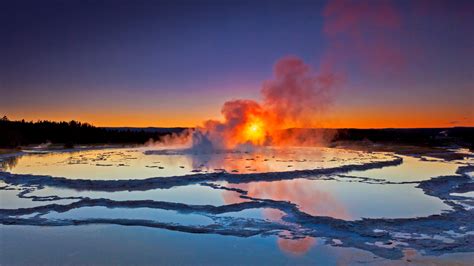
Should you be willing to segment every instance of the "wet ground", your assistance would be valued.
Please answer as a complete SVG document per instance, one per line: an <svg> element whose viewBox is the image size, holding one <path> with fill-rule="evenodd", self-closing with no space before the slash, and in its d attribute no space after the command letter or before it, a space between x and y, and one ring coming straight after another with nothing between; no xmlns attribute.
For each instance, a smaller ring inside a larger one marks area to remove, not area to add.
<svg viewBox="0 0 474 266"><path fill-rule="evenodd" d="M173 264L317 264L396 264L415 263L423 265L435 262L442 264L454 263L469 265L474 259L474 210L473 155L465 150L445 149L445 153L456 153L452 160L416 155L323 148L294 148L288 149L268 148L244 152L222 151L210 154L181 149L115 148L74 151L25 151L13 156L3 156L0 177L1 264L54 264L66 260L79 264L154 264L158 262ZM107 259L99 253L99 249L111 255ZM52 256L58 249L62 249L61 256ZM23 248L34 251L27 254L22 253Z"/></svg>

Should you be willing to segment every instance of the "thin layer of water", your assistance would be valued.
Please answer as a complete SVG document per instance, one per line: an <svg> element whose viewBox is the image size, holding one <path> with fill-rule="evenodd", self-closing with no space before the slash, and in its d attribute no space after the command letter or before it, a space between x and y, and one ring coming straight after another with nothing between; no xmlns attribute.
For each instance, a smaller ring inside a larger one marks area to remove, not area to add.
<svg viewBox="0 0 474 266"><path fill-rule="evenodd" d="M60 213L56 212L51 212L41 217L53 220L74 220L97 219L128 219L157 221L163 223L172 223L184 225L208 225L213 223L213 220L205 216L194 214L182 214L175 211L146 208L108 208L98 206L100 207L84 207L75 209Z"/></svg>
<svg viewBox="0 0 474 266"><path fill-rule="evenodd" d="M264 264L279 265L387 265L429 265L436 263L443 265L470 265L474 258L474 253L457 253L438 256L425 256L415 250L408 248L404 251L404 258L397 260L384 259L368 252L357 249L325 245L324 239L314 238L309 239L304 242L296 242L279 238L275 236L242 238L229 236L195 234L141 227L127 227L104 225L58 227L10 226L0 225L0 230L2 234L2 250L1 263L7 265L19 264L24 265L52 265L67 261L73 261L78 264L85 265L129 265L162 264L189 265L193 264L208 265L260 265Z"/></svg>
<svg viewBox="0 0 474 266"><path fill-rule="evenodd" d="M41 197L55 196L62 197L68 197L72 195L77 197L100 198L105 198L119 201L130 200L148 200L174 202L187 204L200 205L212 205L216 206L225 205L226 203L222 196L223 190L215 189L208 186L197 185L190 185L174 187L167 189L153 189L141 191L117 191L113 192L101 191L78 190L52 187L48 186L41 189L37 189L27 195ZM225 192L231 194L236 197L236 202L243 202L249 200L239 198L240 194L230 191Z"/></svg>
<svg viewBox="0 0 474 266"><path fill-rule="evenodd" d="M403 159L403 163L399 166L386 167L379 169L374 169L363 171L353 171L348 173L347 175L361 177L365 177L393 182L406 182L427 180L439 176L452 175L456 174L456 171L459 166L458 164L437 160L428 161L413 157L407 156L401 156Z"/></svg>
<svg viewBox="0 0 474 266"><path fill-rule="evenodd" d="M390 160L393 156L382 153L366 153L339 149L319 148L297 148L284 150L270 147L250 153L238 152L197 153L185 150L152 150L148 148L87 150L72 152L34 153L21 156L9 164L4 166L4 170L17 174L45 175L75 179L105 179L109 180L122 179L143 179L153 177L162 177L179 176L200 173L210 173L226 171L233 173L247 173L278 172L335 167L351 164L363 164L368 162Z"/></svg>
<svg viewBox="0 0 474 266"><path fill-rule="evenodd" d="M297 179L268 182L263 181L238 184L233 184L222 182L221 185L228 187L241 189L248 192L247 195L253 198L287 201L297 204L302 211L314 216L327 216L339 219L350 220L355 220L363 218L384 218L421 217L436 214L452 209L438 198L427 195L413 184L371 184L356 182L342 182L335 180L314 180L301 178ZM233 193L223 192L223 197L226 203L230 204L239 200Z"/></svg>

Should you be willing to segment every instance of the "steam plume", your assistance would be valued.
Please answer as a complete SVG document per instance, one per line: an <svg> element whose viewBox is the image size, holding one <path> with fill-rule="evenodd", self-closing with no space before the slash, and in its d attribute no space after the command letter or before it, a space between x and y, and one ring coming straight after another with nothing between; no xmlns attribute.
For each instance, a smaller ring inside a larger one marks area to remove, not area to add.
<svg viewBox="0 0 474 266"><path fill-rule="evenodd" d="M274 66L274 79L264 82L261 92L263 98L261 102L246 99L227 101L223 106L221 110L223 121L210 120L205 122L202 127L198 128L195 136L198 141L194 141L194 145L203 148L203 142L207 148L218 149L226 149L240 147L251 147L261 145L272 145L299 144L310 139L314 139L315 135L308 131L296 130L290 135L285 129L299 127L311 127L318 124L318 113L326 108L331 101L331 89L336 85L338 80L333 74L319 73L306 64L300 59L296 57L286 57L279 60Z"/></svg>

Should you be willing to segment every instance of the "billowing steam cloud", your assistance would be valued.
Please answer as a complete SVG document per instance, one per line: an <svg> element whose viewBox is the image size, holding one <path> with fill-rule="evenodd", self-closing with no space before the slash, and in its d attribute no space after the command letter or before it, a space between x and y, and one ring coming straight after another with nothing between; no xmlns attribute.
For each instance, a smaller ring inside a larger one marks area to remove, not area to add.
<svg viewBox="0 0 474 266"><path fill-rule="evenodd" d="M329 42L330 47L326 53L326 59L338 67L349 64L354 64L372 72L399 70L405 63L406 59L400 42L401 26L401 16L399 11L394 4L390 0L368 1L338 0L333 0L328 2L323 11L324 22L323 31Z"/></svg>
<svg viewBox="0 0 474 266"><path fill-rule="evenodd" d="M370 1L330 0L322 12L324 20L323 33L328 40L329 46L324 55L320 67L317 71L297 57L284 57L275 63L273 79L264 82L261 91L262 100L258 101L242 99L229 101L224 104L221 110L223 117L221 121L211 120L207 121L193 131L185 133L186 143L199 150L220 150L268 145L279 146L287 145L298 146L318 145L327 141L335 131L314 130L309 128L321 128L320 113L330 105L334 87L340 85L346 65L378 71L398 69L404 64L405 59L402 55L401 46L394 41L394 36L401 31L401 15L390 0Z"/></svg>
<svg viewBox="0 0 474 266"><path fill-rule="evenodd" d="M208 121L194 133L195 147L217 149L225 149L245 146L266 145L317 145L325 142L329 136L320 130L312 130L307 128L321 127L320 113L331 103L332 90L342 81L341 75L348 64L373 71L390 71L400 69L405 61L399 44L395 43L393 36L401 32L401 17L395 5L389 0L372 1L330 0L324 9L322 15L324 19L323 32L329 43L319 70L317 71L297 57L285 57L276 63L274 69L274 79L264 82L261 92L263 101L259 102L251 100L237 100L226 102L221 111L224 117L223 121Z"/></svg>
<svg viewBox="0 0 474 266"><path fill-rule="evenodd" d="M335 76L331 74L327 74L317 73L313 70L301 60L294 57L287 57L277 62L274 71L275 79L265 82L262 91L264 108L271 114L274 123L282 123L288 127L313 126L317 119L313 115L320 111L324 110L330 102L330 93L337 80Z"/></svg>
<svg viewBox="0 0 474 266"><path fill-rule="evenodd" d="M326 108L330 102L331 91L338 81L334 75L317 72L297 57L285 57L276 63L274 69L274 79L265 82L261 91L263 100L259 102L252 100L234 100L226 102L222 108L223 121L208 120L203 125L194 132L194 147L212 149L224 149L262 145L308 144L310 140L314 144L321 140L319 134L302 129L284 130L290 128L314 127L318 122L318 113Z"/></svg>

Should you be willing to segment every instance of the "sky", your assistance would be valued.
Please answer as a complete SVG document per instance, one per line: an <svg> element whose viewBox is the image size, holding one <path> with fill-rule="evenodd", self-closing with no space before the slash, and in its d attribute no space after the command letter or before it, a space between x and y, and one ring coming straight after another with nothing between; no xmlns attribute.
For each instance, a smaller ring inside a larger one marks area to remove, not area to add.
<svg viewBox="0 0 474 266"><path fill-rule="evenodd" d="M236 1L217 1L179 0L175 1L73 0L44 0L40 1L6 0L0 3L0 116L6 115L11 119L40 120L78 120L100 126L195 126L208 119L219 119L223 102L235 99L260 100L262 84L274 78L274 65L282 58L296 56L318 71L331 71L341 80L331 91L330 101L317 118L322 127L340 128L432 127L474 126L474 15L474 3L468 0L360 1L341 0L319 1Z"/></svg>

